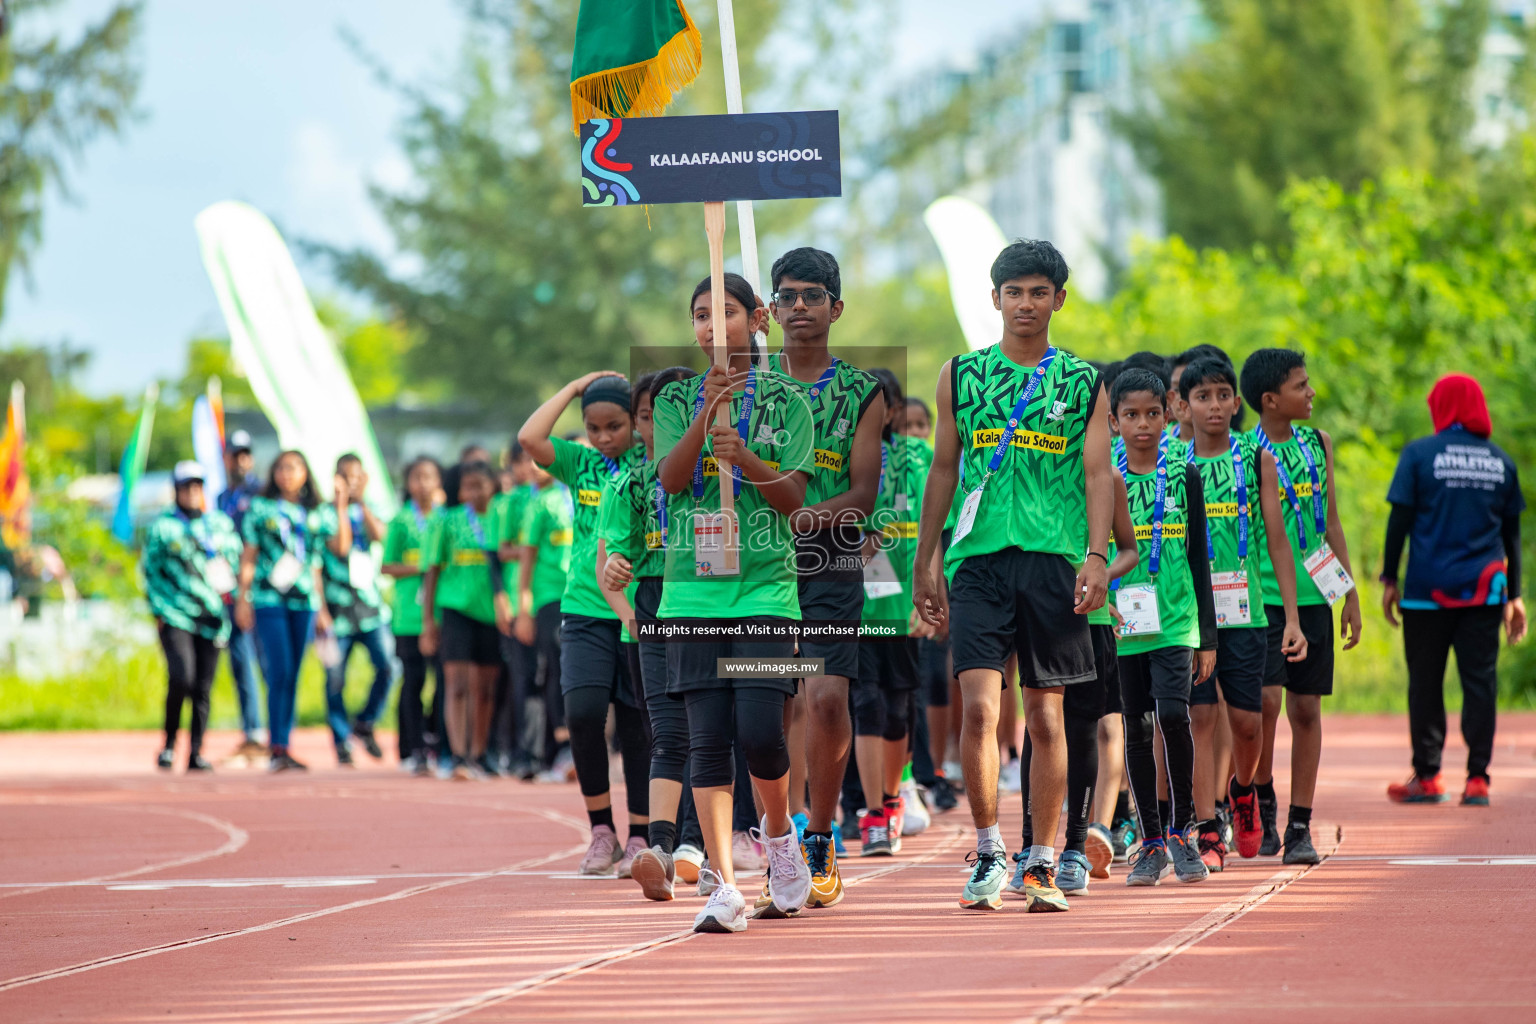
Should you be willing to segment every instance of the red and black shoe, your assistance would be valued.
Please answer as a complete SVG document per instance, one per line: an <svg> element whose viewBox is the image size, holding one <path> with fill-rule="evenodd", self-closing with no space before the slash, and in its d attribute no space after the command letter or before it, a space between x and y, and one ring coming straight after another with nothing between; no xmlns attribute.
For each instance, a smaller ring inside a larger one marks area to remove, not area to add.
<svg viewBox="0 0 1536 1024"><path fill-rule="evenodd" d="M1251 787L1247 796L1237 796L1235 776L1229 781L1229 793L1232 809L1232 820L1236 850L1243 859L1250 859L1259 855L1263 839L1263 827L1259 810L1257 791Z"/></svg>
<svg viewBox="0 0 1536 1024"><path fill-rule="evenodd" d="M1219 829L1219 823L1214 820L1201 823L1198 838L1198 850L1202 861L1210 873L1217 873L1223 871L1226 856L1228 851Z"/></svg>
<svg viewBox="0 0 1536 1024"><path fill-rule="evenodd" d="M1464 806L1471 806L1486 807L1490 805L1490 789L1489 779L1485 776L1470 776L1467 781L1460 803Z"/></svg>
<svg viewBox="0 0 1536 1024"><path fill-rule="evenodd" d="M1389 799L1397 803L1443 803L1449 800L1441 775L1439 773L1426 778L1412 776L1407 782L1390 784L1387 790ZM1486 784L1483 792L1486 799Z"/></svg>

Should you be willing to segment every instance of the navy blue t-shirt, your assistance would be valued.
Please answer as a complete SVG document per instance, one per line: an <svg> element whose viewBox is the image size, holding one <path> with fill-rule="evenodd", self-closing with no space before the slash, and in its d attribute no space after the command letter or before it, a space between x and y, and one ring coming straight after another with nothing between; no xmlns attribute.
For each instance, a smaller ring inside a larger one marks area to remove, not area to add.
<svg viewBox="0 0 1536 1024"><path fill-rule="evenodd" d="M1409 546L1409 562L1401 599L1401 607L1421 609L1504 604L1508 582L1502 530L1505 517L1521 513L1525 507L1514 462L1498 446L1455 425L1432 436L1413 441L1403 449L1388 495L1388 502L1415 510Z"/></svg>
<svg viewBox="0 0 1536 1024"><path fill-rule="evenodd" d="M251 498L259 494L261 485L258 478L253 473L239 484L226 489L216 499L217 508L232 520L237 533L240 532L244 516L248 510Z"/></svg>

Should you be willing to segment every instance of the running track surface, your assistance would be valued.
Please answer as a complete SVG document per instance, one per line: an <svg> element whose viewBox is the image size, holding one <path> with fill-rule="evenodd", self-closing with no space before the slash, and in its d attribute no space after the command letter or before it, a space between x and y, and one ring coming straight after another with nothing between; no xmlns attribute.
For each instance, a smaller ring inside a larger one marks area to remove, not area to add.
<svg viewBox="0 0 1536 1024"><path fill-rule="evenodd" d="M285 1022L592 1021L1172 1021L1237 1013L1241 1021L1495 1021L1536 1019L1536 977L1529 965L1536 855L1536 715L1506 715L1500 721L1492 809L1389 805L1383 786L1407 773L1407 724L1399 717L1329 718L1314 835L1327 860L1313 870L1284 869L1277 860L1229 861L1229 870L1200 885L1127 890L1122 867L1061 915L1026 915L1015 901L994 915L960 911L956 903L974 836L962 804L892 859L843 861L850 888L842 906L724 936L689 934L699 898L646 904L630 881L577 879L572 873L586 836L575 786L407 779L388 764L336 770L321 733L301 735L297 752L318 768L304 777L230 769L202 779L153 773L154 734L0 735L0 1022ZM1017 844L1018 799L1005 800L1004 832ZM235 736L213 735L212 753L233 747ZM1453 741L1445 763L1458 767L1466 752Z"/></svg>

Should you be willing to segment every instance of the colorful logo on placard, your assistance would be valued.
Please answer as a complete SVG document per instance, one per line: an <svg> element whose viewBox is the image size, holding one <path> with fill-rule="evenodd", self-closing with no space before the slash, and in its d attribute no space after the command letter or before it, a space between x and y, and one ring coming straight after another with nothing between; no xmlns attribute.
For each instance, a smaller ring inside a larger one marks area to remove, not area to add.
<svg viewBox="0 0 1536 1024"><path fill-rule="evenodd" d="M604 206L627 205L640 201L639 191L622 172L633 171L633 164L615 162L618 152L616 144L622 131L622 118L608 119L592 119L588 122L597 128L582 148L584 206Z"/></svg>

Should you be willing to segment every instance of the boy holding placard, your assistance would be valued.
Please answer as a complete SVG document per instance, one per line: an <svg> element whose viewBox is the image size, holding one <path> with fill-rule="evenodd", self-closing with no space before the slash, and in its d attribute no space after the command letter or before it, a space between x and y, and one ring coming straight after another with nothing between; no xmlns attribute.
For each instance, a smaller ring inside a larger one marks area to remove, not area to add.
<svg viewBox="0 0 1536 1024"><path fill-rule="evenodd" d="M1302 353L1284 349L1261 349L1246 359L1239 381L1244 399L1259 413L1260 422L1252 434L1258 446L1276 457L1282 502L1280 524L1290 540L1298 584L1297 597L1301 627L1308 644L1307 658L1289 663L1281 650L1280 593L1275 567L1268 562L1262 567L1266 613L1270 621L1264 697L1264 745L1257 778L1264 833L1263 855L1280 852L1279 836L1275 832L1276 803L1272 777L1274 732L1280 708L1282 687L1290 693L1284 702L1293 734L1290 809L1284 844L1285 864L1313 864L1319 860L1310 838L1310 821L1321 749L1321 697L1332 694L1334 667L1332 606L1342 600L1341 626L1347 651L1360 641L1361 615L1343 530L1338 518L1333 487L1333 447L1328 434L1314 427L1293 427L1294 422L1311 418L1314 395Z"/></svg>

